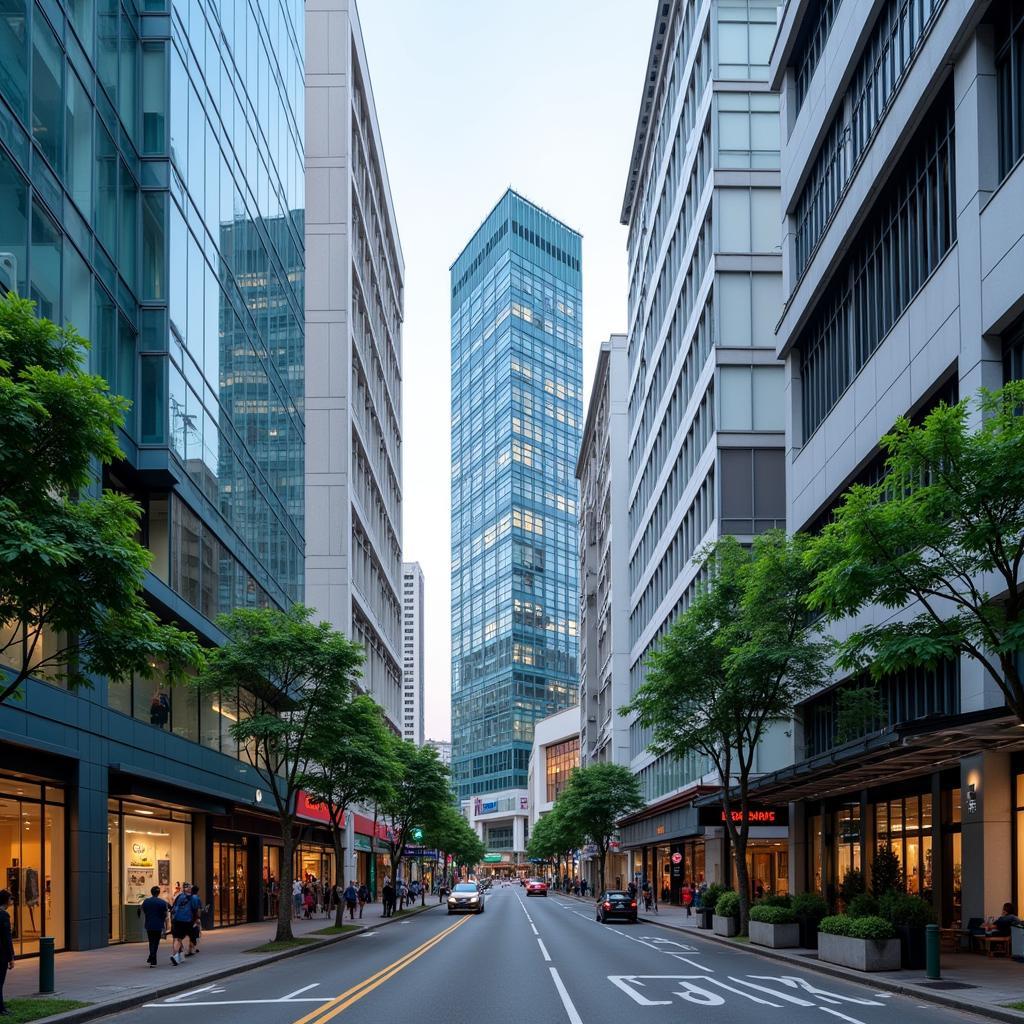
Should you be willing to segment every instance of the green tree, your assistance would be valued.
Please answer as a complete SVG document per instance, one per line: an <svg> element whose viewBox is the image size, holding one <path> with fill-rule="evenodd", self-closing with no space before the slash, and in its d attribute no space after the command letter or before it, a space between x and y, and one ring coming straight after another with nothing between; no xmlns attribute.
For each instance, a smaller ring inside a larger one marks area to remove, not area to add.
<svg viewBox="0 0 1024 1024"><path fill-rule="evenodd" d="M424 841L425 845L438 851L440 872L444 875L446 871L447 857L451 855L453 868L457 870L462 865L473 869L483 858L486 851L483 843L461 813L450 803L440 808L424 830Z"/></svg>
<svg viewBox="0 0 1024 1024"><path fill-rule="evenodd" d="M817 638L805 605L812 578L805 559L807 539L774 531L759 536L749 551L729 536L702 552L708 576L690 606L677 619L649 659L647 678L626 710L636 711L639 723L653 729L652 751L681 758L694 750L708 758L722 780L721 799L725 824L731 841L740 900L741 933L746 933L750 893L746 856L749 828L749 788L758 746L772 724L791 718L796 703L824 681L825 645Z"/></svg>
<svg viewBox="0 0 1024 1024"><path fill-rule="evenodd" d="M606 858L620 818L644 807L644 802L638 778L625 766L608 762L599 762L575 769L555 805L557 833L562 842L575 838L593 843L597 849L599 872L599 889L604 892Z"/></svg>
<svg viewBox="0 0 1024 1024"><path fill-rule="evenodd" d="M303 776L303 788L311 799L326 807L339 873L344 862L346 812L358 804L368 804L383 801L398 782L400 769L392 753L388 730L380 707L369 695L361 694L348 701L328 702L322 714L314 716L310 733L310 762ZM344 921L344 903L337 901L336 925L340 927Z"/></svg>
<svg viewBox="0 0 1024 1024"><path fill-rule="evenodd" d="M135 500L110 491L91 496L96 466L109 464L122 455L116 434L130 403L110 393L106 381L83 370L88 344L70 327L62 328L34 315L34 303L9 295L0 300L0 703L20 693L22 684L31 676L62 682L71 687L91 686L91 675L122 681L135 674L151 677L156 663L164 663L171 680L201 662L202 652L195 635L161 623L145 603L141 587L152 556L137 540L141 511Z"/></svg>
<svg viewBox="0 0 1024 1024"><path fill-rule="evenodd" d="M316 760L325 754L318 727L321 718L336 722L346 706L363 657L361 647L333 630L327 622L313 623L309 609L298 604L287 611L272 609L238 609L219 617L218 624L228 638L225 644L210 653L204 670L193 683L205 697L213 696L237 718L229 730L271 794L278 814L283 847L281 862L281 893L275 942L292 940L290 895L293 879L293 856L296 827L295 809L298 792L305 787Z"/></svg>
<svg viewBox="0 0 1024 1024"><path fill-rule="evenodd" d="M909 618L858 627L841 645L839 664L849 670L868 669L875 678L911 667L928 666L965 654L982 665L998 684L1009 708L1024 723L1024 686L1019 655L1024 646L1024 590L1020 584L1024 552L1024 382L1016 381L953 406L940 405L917 427L902 417L880 443L886 455L886 475L878 484L853 486L807 555L817 575L809 603L831 620L843 619L872 604L896 611L910 606Z"/></svg>
<svg viewBox="0 0 1024 1024"><path fill-rule="evenodd" d="M377 805L383 820L390 830L391 851L390 856L391 878L395 882L404 847L409 844L413 829L418 827L428 831L451 802L450 778L448 768L439 761L436 750L431 747L419 747L410 742L390 737L393 754L400 767L399 781Z"/></svg>
<svg viewBox="0 0 1024 1024"><path fill-rule="evenodd" d="M573 852L583 845L586 839L579 824L567 815L565 802L559 798L548 813L542 816L533 826L527 846L527 854L530 858L553 862L556 877L569 874Z"/></svg>

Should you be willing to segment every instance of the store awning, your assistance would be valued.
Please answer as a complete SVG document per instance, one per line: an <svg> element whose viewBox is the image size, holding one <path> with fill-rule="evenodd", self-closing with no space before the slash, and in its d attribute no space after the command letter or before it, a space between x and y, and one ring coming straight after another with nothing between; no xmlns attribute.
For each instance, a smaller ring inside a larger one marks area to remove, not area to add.
<svg viewBox="0 0 1024 1024"><path fill-rule="evenodd" d="M1024 749L1024 725L1004 707L953 716L937 716L895 726L812 757L751 782L750 797L761 802L776 802L821 799L925 774L955 766L961 759L983 752L1005 749Z"/></svg>

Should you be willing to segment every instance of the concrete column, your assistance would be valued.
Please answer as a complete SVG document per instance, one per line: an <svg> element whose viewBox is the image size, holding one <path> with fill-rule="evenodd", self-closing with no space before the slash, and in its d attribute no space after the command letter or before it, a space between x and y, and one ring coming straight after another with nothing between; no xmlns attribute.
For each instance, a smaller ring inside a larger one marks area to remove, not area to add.
<svg viewBox="0 0 1024 1024"><path fill-rule="evenodd" d="M355 834L354 829L354 814L346 812L345 833L344 872L344 878L337 880L345 884L357 877L356 868Z"/></svg>
<svg viewBox="0 0 1024 1024"><path fill-rule="evenodd" d="M1009 754L992 751L964 759L961 764L962 834L962 913L964 922L973 917L982 917L999 913L1004 902L1012 899L1012 780ZM974 810L971 801L971 785L974 789Z"/></svg>
<svg viewBox="0 0 1024 1024"><path fill-rule="evenodd" d="M525 819L522 815L517 815L512 818L513 832L512 850L517 854L522 853L525 849Z"/></svg>
<svg viewBox="0 0 1024 1024"><path fill-rule="evenodd" d="M805 892L809 887L809 878L807 862L808 857L806 835L806 804L802 801L789 803L789 868L788 875L789 893Z"/></svg>
<svg viewBox="0 0 1024 1024"><path fill-rule="evenodd" d="M108 828L108 774L106 766L99 757L89 759L89 747L99 753L99 742L85 732L81 734L83 746L82 755L77 767L77 777L68 790L69 840L66 851L68 924L67 945L68 949L88 949L104 947L108 942L108 877L107 870ZM55 884L60 884L55 870Z"/></svg>

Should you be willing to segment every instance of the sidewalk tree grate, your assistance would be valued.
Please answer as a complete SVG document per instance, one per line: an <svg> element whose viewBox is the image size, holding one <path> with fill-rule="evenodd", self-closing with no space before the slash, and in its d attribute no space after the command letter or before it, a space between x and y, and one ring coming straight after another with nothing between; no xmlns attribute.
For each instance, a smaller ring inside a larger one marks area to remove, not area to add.
<svg viewBox="0 0 1024 1024"><path fill-rule="evenodd" d="M973 989L980 986L967 983L952 981L938 981L915 982L917 986L931 989L946 990Z"/></svg>

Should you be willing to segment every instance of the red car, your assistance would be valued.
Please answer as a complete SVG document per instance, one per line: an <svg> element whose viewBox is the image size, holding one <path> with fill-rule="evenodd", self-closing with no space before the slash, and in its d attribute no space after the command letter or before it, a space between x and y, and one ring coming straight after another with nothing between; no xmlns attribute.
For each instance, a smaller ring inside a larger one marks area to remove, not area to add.
<svg viewBox="0 0 1024 1024"><path fill-rule="evenodd" d="M526 881L526 896L542 896L546 897L548 893L548 885L544 880L537 878L531 878Z"/></svg>

